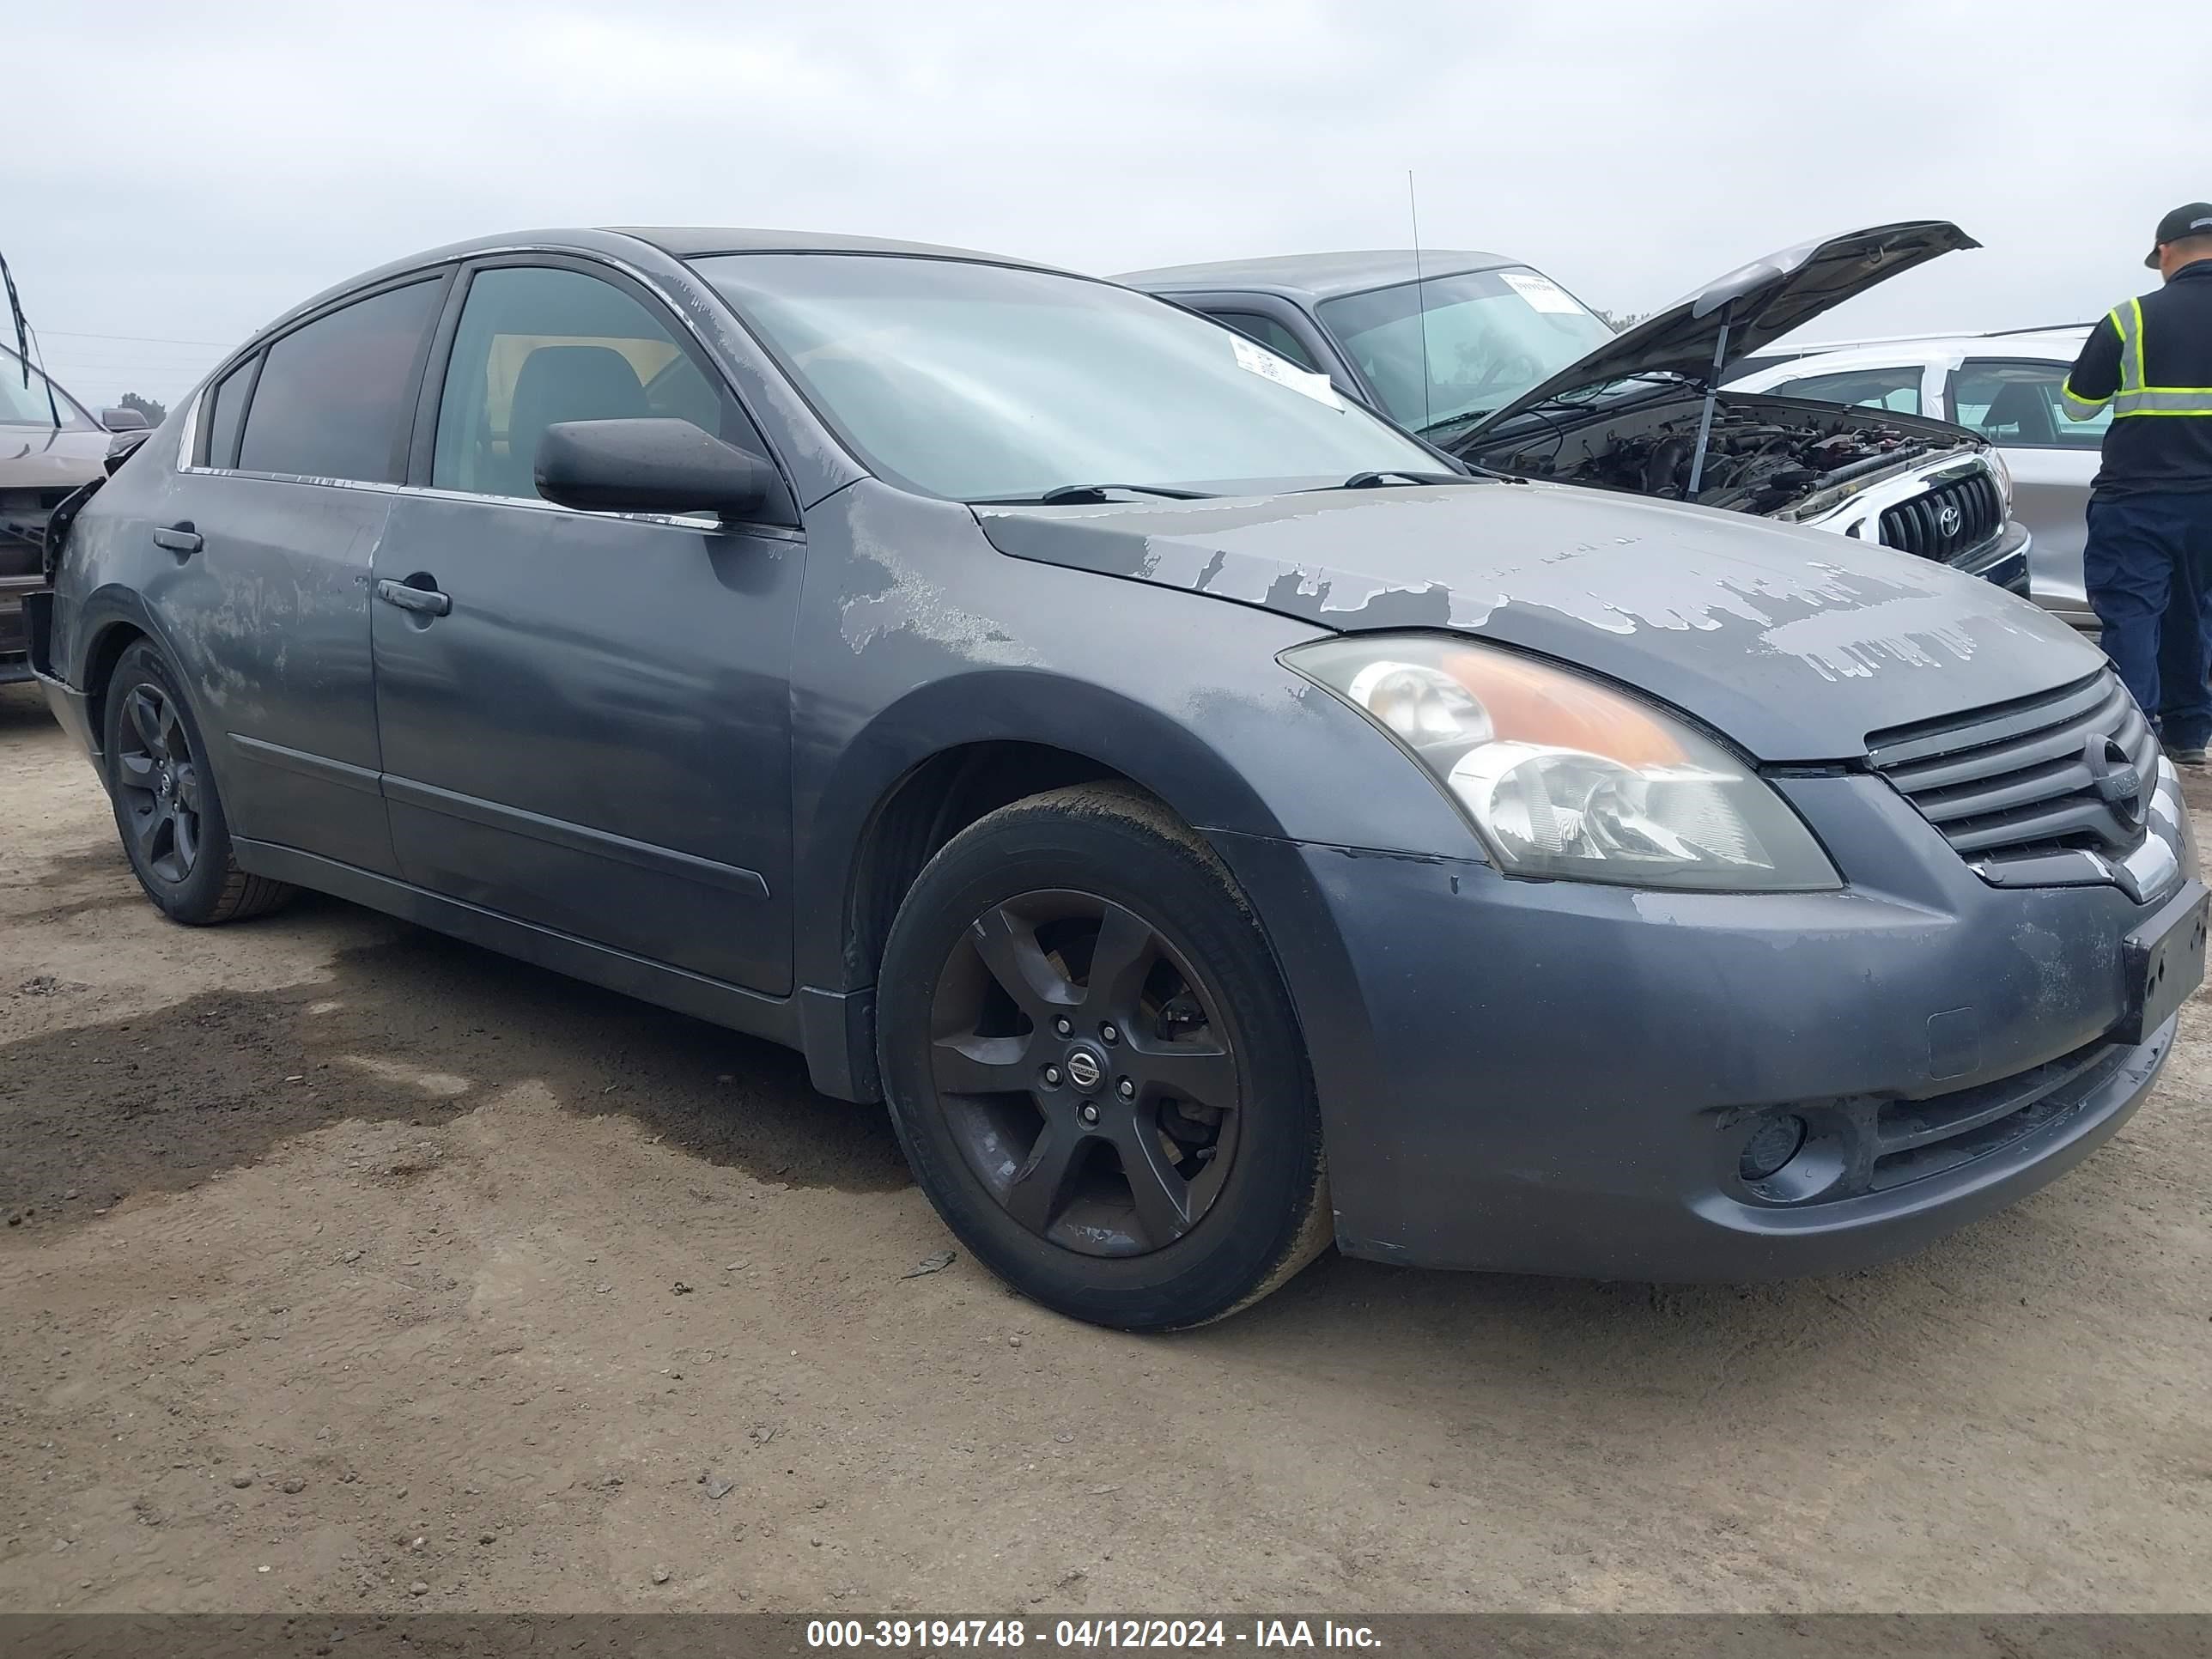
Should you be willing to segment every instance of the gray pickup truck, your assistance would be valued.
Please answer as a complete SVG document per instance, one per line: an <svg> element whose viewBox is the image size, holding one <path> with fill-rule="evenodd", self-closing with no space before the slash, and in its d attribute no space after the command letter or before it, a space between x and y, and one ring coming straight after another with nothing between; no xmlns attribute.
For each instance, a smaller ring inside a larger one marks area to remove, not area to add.
<svg viewBox="0 0 2212 1659"><path fill-rule="evenodd" d="M2010 474L1982 434L1914 414L1719 390L1736 363L1874 285L1946 252L1978 246L1954 223L1926 220L1875 227L1793 247L1745 264L1620 332L1538 269L1497 253L1439 250L1304 254L1143 270L1117 279L1213 317L1467 462L1504 473L1682 501L1820 528L1927 557L2025 592L2031 535L2012 515Z"/></svg>

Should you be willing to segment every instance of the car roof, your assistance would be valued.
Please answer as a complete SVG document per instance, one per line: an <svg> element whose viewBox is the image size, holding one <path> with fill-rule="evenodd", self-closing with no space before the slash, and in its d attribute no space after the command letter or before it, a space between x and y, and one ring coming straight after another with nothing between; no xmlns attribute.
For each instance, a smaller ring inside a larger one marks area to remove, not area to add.
<svg viewBox="0 0 2212 1659"><path fill-rule="evenodd" d="M521 230L480 236L418 252L351 276L295 305L240 343L240 350L296 319L381 282L483 254L524 250L599 255L618 259L635 258L641 244L678 260L724 253L769 252L879 253L954 259L1042 270L1058 269L1011 257L936 245L824 233L739 228L570 228Z"/></svg>
<svg viewBox="0 0 2212 1659"><path fill-rule="evenodd" d="M1050 269L1036 262L954 246L839 234L741 228L664 227L608 227L607 231L649 243L674 257L686 259L722 253L777 252L871 252L930 257Z"/></svg>
<svg viewBox="0 0 2212 1659"><path fill-rule="evenodd" d="M1413 281L1417 276L1437 277L1502 267L1518 267L1522 262L1490 252L1468 250L1402 249L1309 253L1164 267L1122 273L1113 280L1156 292L1223 289L1263 291L1317 301Z"/></svg>

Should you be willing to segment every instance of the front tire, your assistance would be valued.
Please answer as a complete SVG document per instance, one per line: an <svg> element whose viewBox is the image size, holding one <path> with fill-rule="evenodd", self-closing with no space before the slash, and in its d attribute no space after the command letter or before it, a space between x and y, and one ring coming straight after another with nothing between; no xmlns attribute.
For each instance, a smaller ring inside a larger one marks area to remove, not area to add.
<svg viewBox="0 0 2212 1659"><path fill-rule="evenodd" d="M1027 799L988 815L951 840L916 878L891 928L879 990L878 1055L895 1126L920 1186L976 1259L1027 1296L1069 1316L1120 1328L1157 1331L1201 1324L1248 1306L1285 1282L1328 1244L1331 1234L1318 1109L1299 1029L1266 939L1228 872L1202 840L1151 799L1121 787L1083 786Z"/></svg>
<svg viewBox="0 0 2212 1659"><path fill-rule="evenodd" d="M108 786L118 828L134 873L150 900L173 921L190 925L209 925L264 913L285 902L295 890L287 884L250 874L238 866L204 741L173 673L153 646L142 641L125 648L111 677L104 706L103 750Z"/></svg>

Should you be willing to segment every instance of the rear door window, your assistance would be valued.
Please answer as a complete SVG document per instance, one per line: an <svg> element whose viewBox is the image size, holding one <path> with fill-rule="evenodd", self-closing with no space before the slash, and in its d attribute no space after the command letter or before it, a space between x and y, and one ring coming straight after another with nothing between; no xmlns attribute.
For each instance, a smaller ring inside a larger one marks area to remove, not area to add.
<svg viewBox="0 0 2212 1659"><path fill-rule="evenodd" d="M357 301L283 336L269 347L244 425L237 465L241 470L297 477L395 483L402 481L422 351L443 289L442 281L432 278Z"/></svg>
<svg viewBox="0 0 2212 1659"><path fill-rule="evenodd" d="M1954 418L2003 447L2098 449L2112 416L2109 404L2090 420L2078 422L2066 419L2063 407L2063 386L2070 367L2051 361L1966 360L1951 378Z"/></svg>
<svg viewBox="0 0 2212 1659"><path fill-rule="evenodd" d="M1923 366L1914 365L1819 374L1781 382L1771 389L1778 395L1917 415L1922 411Z"/></svg>
<svg viewBox="0 0 2212 1659"><path fill-rule="evenodd" d="M434 488L537 500L533 468L536 448L549 425L562 422L647 417L676 417L751 449L760 442L734 404L678 342L674 329L635 297L608 281L564 267L527 267L481 270L471 279L447 364L439 408L430 482Z"/></svg>

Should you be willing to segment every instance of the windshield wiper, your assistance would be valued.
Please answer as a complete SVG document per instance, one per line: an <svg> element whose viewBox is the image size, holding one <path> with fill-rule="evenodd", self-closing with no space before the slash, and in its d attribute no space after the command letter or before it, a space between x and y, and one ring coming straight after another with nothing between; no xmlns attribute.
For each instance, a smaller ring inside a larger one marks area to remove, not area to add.
<svg viewBox="0 0 2212 1659"><path fill-rule="evenodd" d="M1431 421L1414 428L1418 435L1425 436L1434 432L1477 422L1487 417L1493 410L1487 408L1465 410Z"/></svg>
<svg viewBox="0 0 2212 1659"><path fill-rule="evenodd" d="M1513 477L1470 465L1467 472L1427 471L1395 469L1362 471L1352 475L1337 484L1320 487L1323 489L1354 489L1388 487L1404 484L1420 485L1467 484L1480 482L1522 482Z"/></svg>
<svg viewBox="0 0 2212 1659"><path fill-rule="evenodd" d="M1323 487L1348 489L1386 487L1396 484L1412 484L1419 485L1462 483L1474 481L1467 475L1455 472L1415 471L1390 469L1365 471L1352 475L1335 486Z"/></svg>
<svg viewBox="0 0 2212 1659"><path fill-rule="evenodd" d="M12 272L9 269L3 257L0 257L0 287L4 287L4 293L17 341L17 355L22 374L22 383L27 391L30 388L33 337L23 312ZM40 374L53 428L58 431L63 424L51 379L41 368Z"/></svg>
<svg viewBox="0 0 2212 1659"><path fill-rule="evenodd" d="M1037 494L976 501L973 505L1024 505L1100 504L1107 502L1116 494L1131 494L1177 500L1212 499L1209 492L1159 485L1118 483L1058 485Z"/></svg>

